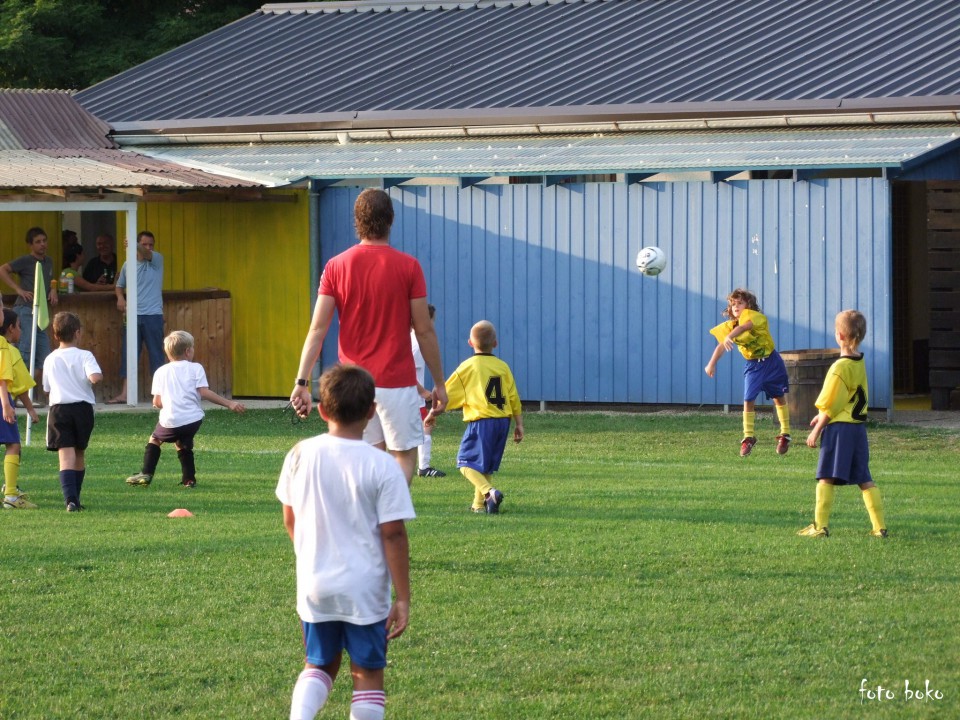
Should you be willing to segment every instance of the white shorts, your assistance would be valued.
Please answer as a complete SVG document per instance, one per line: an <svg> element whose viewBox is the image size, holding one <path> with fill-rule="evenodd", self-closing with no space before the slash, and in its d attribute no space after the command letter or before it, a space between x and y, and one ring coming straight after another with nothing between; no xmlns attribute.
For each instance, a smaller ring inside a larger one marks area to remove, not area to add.
<svg viewBox="0 0 960 720"><path fill-rule="evenodd" d="M374 445L385 443L386 450L403 451L418 447L423 443L424 436L420 411L423 401L415 386L401 388L376 388L375 398L377 406L376 413L366 426L363 438L367 443Z"/></svg>

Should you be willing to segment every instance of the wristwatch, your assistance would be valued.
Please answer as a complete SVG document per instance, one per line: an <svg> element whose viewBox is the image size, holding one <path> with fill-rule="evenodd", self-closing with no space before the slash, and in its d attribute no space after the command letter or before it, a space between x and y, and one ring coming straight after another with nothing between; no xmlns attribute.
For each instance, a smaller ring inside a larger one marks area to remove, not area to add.
<svg viewBox="0 0 960 720"><path fill-rule="evenodd" d="M295 382L297 386L305 387L309 387L310 381L307 379L301 378L297 378Z"/></svg>

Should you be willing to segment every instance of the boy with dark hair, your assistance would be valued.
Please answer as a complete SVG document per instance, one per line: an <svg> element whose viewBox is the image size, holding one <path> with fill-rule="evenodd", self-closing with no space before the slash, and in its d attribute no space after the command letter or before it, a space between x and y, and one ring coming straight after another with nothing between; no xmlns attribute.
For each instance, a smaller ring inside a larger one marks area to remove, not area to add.
<svg viewBox="0 0 960 720"><path fill-rule="evenodd" d="M43 367L43 386L49 394L50 408L47 420L46 446L48 450L58 452L60 481L67 512L81 511L80 495L85 474L85 452L94 427L94 385L102 380L102 372L92 353L77 346L82 331L79 316L69 312L59 312L53 319L53 333L60 346L46 357Z"/></svg>
<svg viewBox="0 0 960 720"><path fill-rule="evenodd" d="M209 401L238 413L245 412L245 406L238 402L224 398L210 389L203 366L194 362L194 337L186 331L178 330L170 333L163 341L164 351L170 361L155 372L152 385L153 407L160 409L159 420L146 446L141 472L126 478L126 484L134 486L150 486L161 454L161 447L164 442L173 442L177 448L182 471L181 485L190 488L195 487L194 438L202 423L204 415L200 399Z"/></svg>
<svg viewBox="0 0 960 720"><path fill-rule="evenodd" d="M293 543L296 557L297 609L302 626L307 657L292 694L290 720L311 720L324 705L339 670L344 648L349 655L354 688L350 717L359 720L382 720L385 706L384 673L388 640L400 636L408 626L410 605L408 541L404 522L415 517L407 482L399 465L387 454L362 441L364 428L375 412L375 385L371 374L356 365L336 365L320 377L319 410L329 429L327 433L298 442L286 457L275 493L283 507L283 522ZM391 604L391 580L396 598Z"/></svg>

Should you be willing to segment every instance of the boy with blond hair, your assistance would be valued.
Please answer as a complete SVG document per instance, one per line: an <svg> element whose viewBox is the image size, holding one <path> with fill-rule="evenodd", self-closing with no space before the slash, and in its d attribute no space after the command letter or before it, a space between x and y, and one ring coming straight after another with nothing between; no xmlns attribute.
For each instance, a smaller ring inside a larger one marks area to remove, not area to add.
<svg viewBox="0 0 960 720"><path fill-rule="evenodd" d="M449 409L462 408L466 426L457 457L458 469L475 488L471 511L497 514L503 499L503 493L492 485L492 476L499 468L509 432L512 418L515 422L514 441L520 443L524 436L521 402L512 373L507 363L491 354L498 344L496 330L491 322L483 320L472 326L468 343L474 349L474 355L462 363L445 383ZM428 424L435 421L428 414Z"/></svg>
<svg viewBox="0 0 960 720"><path fill-rule="evenodd" d="M148 486L151 482L160 458L162 443L173 442L177 448L182 471L181 485L191 488L196 486L194 448L194 438L202 423L204 415L200 400L206 400L240 414L245 411L245 406L238 402L224 398L210 389L203 366L194 362L194 337L186 331L178 330L170 333L164 340L163 347L169 361L155 372L152 383L153 407L160 409L159 420L146 446L141 472L127 478L126 483L133 486Z"/></svg>
<svg viewBox="0 0 960 720"><path fill-rule="evenodd" d="M815 404L819 412L811 422L812 429L805 444L814 449L819 438L821 443L817 474L816 502L814 523L797 532L802 537L820 538L829 536L828 524L837 485L859 485L872 525L871 535L880 538L887 537L881 497L869 471L869 448L866 430L868 402L867 377L863 354L857 351L866 334L866 319L858 310L844 310L837 315L835 321L835 337L842 355L831 367Z"/></svg>

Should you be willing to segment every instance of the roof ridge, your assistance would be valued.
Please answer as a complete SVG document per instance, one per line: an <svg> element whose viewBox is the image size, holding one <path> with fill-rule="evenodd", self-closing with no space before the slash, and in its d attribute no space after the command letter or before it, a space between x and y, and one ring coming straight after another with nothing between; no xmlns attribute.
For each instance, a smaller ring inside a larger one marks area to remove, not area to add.
<svg viewBox="0 0 960 720"><path fill-rule="evenodd" d="M260 13L275 13L294 12L311 14L316 13L363 12L367 11L380 12L443 9L465 9L483 7L517 7L541 5L582 4L605 2L625 2L641 0L333 0L316 2L270 3L261 6Z"/></svg>

